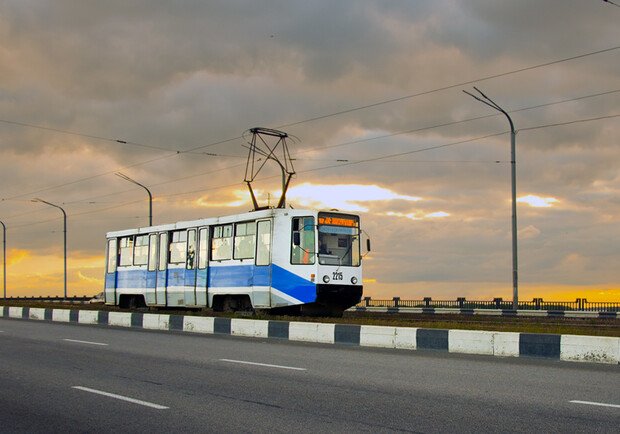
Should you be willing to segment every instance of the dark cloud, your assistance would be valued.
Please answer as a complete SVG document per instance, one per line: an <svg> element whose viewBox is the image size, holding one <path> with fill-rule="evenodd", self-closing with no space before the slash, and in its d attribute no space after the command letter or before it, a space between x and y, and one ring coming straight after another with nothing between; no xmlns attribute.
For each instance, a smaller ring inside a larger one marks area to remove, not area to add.
<svg viewBox="0 0 620 434"><path fill-rule="evenodd" d="M242 190L245 150L239 135L252 126L283 127L300 140L290 144L298 173L294 183L378 185L400 195L419 196L422 201L388 200L355 204L369 208L362 218L373 237L373 257L367 263L367 274L379 280L410 287L418 282L481 284L485 287L510 280L510 158L508 134L479 138L508 130L502 115L448 125L452 122L494 114L493 110L463 94L461 86L385 104L373 104L615 46L620 36L616 12L600 2L560 1L379 2L165 1L57 1L27 2L14 0L0 4L0 119L47 127L58 132L0 122L0 200L0 216L19 238L19 248L57 252L59 215L29 201L36 195L66 206L70 216L70 250L94 255L101 254L105 231L143 224L146 210L144 193L112 175L117 169L153 187L157 222L174 221L247 210L247 205L225 206L236 199L232 189ZM573 283L618 285L617 254L609 240L617 238L620 187L617 118L531 130L527 128L617 114L619 92L515 113L519 193L558 198L552 209L537 209L519 204L522 237L522 282L568 285ZM509 111L620 89L619 50L475 83ZM265 191L276 190L278 176L260 182ZM360 164L343 165L335 160L369 160L390 157ZM213 206L198 206L195 201L204 195ZM424 217L439 211L450 215L439 218ZM165 152L197 148L194 153ZM277 175L275 166L266 174Z"/></svg>

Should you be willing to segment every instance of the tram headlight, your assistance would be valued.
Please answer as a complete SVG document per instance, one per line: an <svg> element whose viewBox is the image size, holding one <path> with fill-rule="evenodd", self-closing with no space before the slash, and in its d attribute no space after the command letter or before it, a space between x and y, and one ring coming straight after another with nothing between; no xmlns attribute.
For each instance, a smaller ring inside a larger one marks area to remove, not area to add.
<svg viewBox="0 0 620 434"><path fill-rule="evenodd" d="M330 282L330 279L328 275L324 275L322 279L325 284L326 282L326 284Z"/></svg>
<svg viewBox="0 0 620 434"><path fill-rule="evenodd" d="M355 285L356 283L357 285L358 279L356 277L352 277L351 279L351 283Z"/></svg>

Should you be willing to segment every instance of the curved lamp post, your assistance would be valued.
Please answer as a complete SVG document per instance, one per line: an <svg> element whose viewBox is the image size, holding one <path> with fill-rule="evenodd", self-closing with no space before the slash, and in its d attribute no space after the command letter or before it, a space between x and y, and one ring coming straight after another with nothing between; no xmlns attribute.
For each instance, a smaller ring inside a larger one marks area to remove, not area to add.
<svg viewBox="0 0 620 434"><path fill-rule="evenodd" d="M512 269L513 281L513 308L515 311L518 307L518 274L517 239L517 216L516 193L516 150L515 152L516 133L513 122L508 113L476 87L473 88L479 93L480 97L464 90L463 92L486 105L505 115L510 124L511 136L511 178L512 200L512 259L513 265Z"/></svg>
<svg viewBox="0 0 620 434"><path fill-rule="evenodd" d="M67 299L67 217L66 213L62 207L38 198L34 198L36 199L32 199L32 202L38 202L43 203L61 210L63 214L63 227L64 249L64 298Z"/></svg>
<svg viewBox="0 0 620 434"><path fill-rule="evenodd" d="M115 175L127 181L137 185L141 187L147 191L149 199L149 226L153 226L152 219L152 195L150 191L147 187L142 184L141 184L124 174L120 172L116 172Z"/></svg>

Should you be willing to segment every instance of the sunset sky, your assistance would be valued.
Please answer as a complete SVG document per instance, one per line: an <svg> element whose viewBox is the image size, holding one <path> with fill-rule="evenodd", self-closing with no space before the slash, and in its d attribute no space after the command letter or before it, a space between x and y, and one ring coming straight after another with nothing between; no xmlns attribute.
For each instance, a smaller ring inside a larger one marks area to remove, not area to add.
<svg viewBox="0 0 620 434"><path fill-rule="evenodd" d="M68 214L68 294L93 295L103 290L105 232L147 225L148 209L145 191L114 175L118 170L149 187L154 195L155 224L246 212L252 205L243 181L247 151L242 134L251 127L278 128L297 138L289 143L296 171L287 202L297 208L332 208L359 213L374 248L364 261L365 295L375 298L436 299L512 297L510 142L508 123L504 117L461 91L478 87L511 114L517 130L517 180L520 295L523 299L572 300L581 296L591 301L620 299L620 8L601 0L242 1L185 1L1 0L0 5L0 218L7 226L7 295L62 295L62 215L58 209L31 200L36 197L62 206ZM255 184L262 202L279 195L279 168L272 164Z"/></svg>

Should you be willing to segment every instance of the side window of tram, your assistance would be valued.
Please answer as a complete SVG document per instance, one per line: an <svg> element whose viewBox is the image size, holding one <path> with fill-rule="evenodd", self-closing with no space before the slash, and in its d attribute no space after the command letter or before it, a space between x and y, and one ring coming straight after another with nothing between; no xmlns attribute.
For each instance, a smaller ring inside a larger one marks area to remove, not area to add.
<svg viewBox="0 0 620 434"><path fill-rule="evenodd" d="M256 260L255 264L259 266L264 265L269 265L271 262L271 221L259 221L257 224L257 237Z"/></svg>
<svg viewBox="0 0 620 434"><path fill-rule="evenodd" d="M188 239L187 242L186 269L194 269L196 264L196 230L193 229L188 231L187 236Z"/></svg>
<svg viewBox="0 0 620 434"><path fill-rule="evenodd" d="M158 244L158 238L157 234L151 234L149 237L149 248L148 267L148 271L155 271L157 266Z"/></svg>
<svg viewBox="0 0 620 434"><path fill-rule="evenodd" d="M133 251L134 241L132 236L120 238L119 243L119 257L118 266L129 266L133 265Z"/></svg>
<svg viewBox="0 0 620 434"><path fill-rule="evenodd" d="M133 265L146 265L147 263L148 257L149 239L148 235L140 235L135 238L134 254Z"/></svg>
<svg viewBox="0 0 620 434"><path fill-rule="evenodd" d="M314 264L315 260L315 254L314 249L315 243L315 226L313 217L296 217L292 219L291 260L291 264Z"/></svg>
<svg viewBox="0 0 620 434"><path fill-rule="evenodd" d="M217 226L213 228L213 234L211 242L211 259L217 261L232 259L232 225L224 225L222 226Z"/></svg>
<svg viewBox="0 0 620 434"><path fill-rule="evenodd" d="M184 263L186 260L187 238L187 231L184 230L180 231L175 231L170 235L172 235L170 245L170 263Z"/></svg>
<svg viewBox="0 0 620 434"><path fill-rule="evenodd" d="M116 271L117 261L117 239L110 239L108 242L108 250L107 273L113 273Z"/></svg>
<svg viewBox="0 0 620 434"><path fill-rule="evenodd" d="M199 245L198 268L203 269L207 267L208 257L208 228L201 228L199 232Z"/></svg>
<svg viewBox="0 0 620 434"><path fill-rule="evenodd" d="M254 258L255 242L255 232L256 226L255 222L249 222L247 223L237 223L235 226L234 253L234 259L249 259Z"/></svg>
<svg viewBox="0 0 620 434"><path fill-rule="evenodd" d="M168 256L168 232L159 234L159 247L158 270L162 271L166 270L168 259L167 254Z"/></svg>

